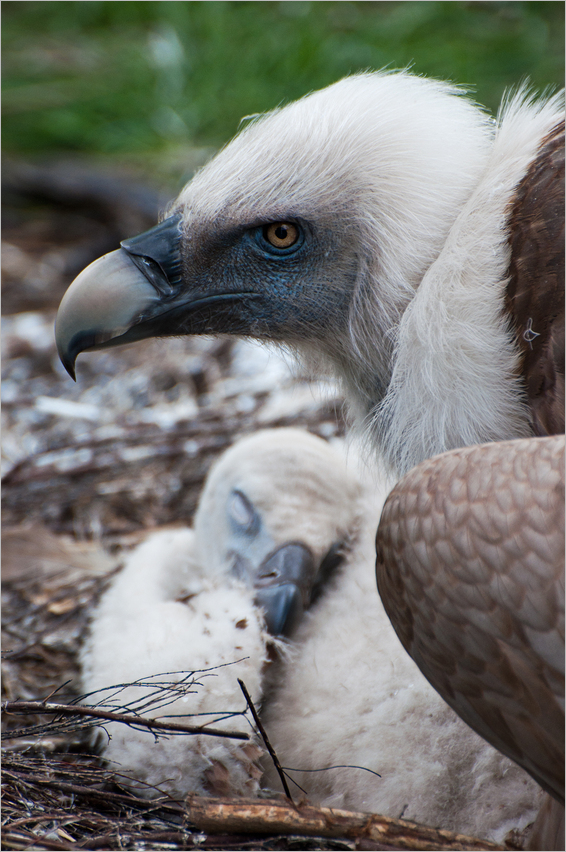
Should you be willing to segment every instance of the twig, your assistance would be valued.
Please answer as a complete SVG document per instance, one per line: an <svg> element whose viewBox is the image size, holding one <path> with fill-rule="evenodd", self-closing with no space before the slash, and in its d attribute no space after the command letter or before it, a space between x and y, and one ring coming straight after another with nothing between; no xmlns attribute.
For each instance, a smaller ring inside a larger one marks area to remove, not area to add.
<svg viewBox="0 0 566 852"><path fill-rule="evenodd" d="M251 712L260 734L266 746L281 780L284 791L287 798L292 804L293 802L284 772L275 751L271 745L266 732L261 722L249 693L243 681L238 678L238 682Z"/></svg>
<svg viewBox="0 0 566 852"><path fill-rule="evenodd" d="M450 850L463 850L493 852L506 848L485 840L436 829L403 820L393 819L378 815L302 805L293 805L281 800L267 800L199 797L191 794L187 800L187 817L199 830L209 833L231 833L277 835L297 835L336 838L369 840L397 850L437 850L443 852Z"/></svg>
<svg viewBox="0 0 566 852"><path fill-rule="evenodd" d="M52 850L61 850L61 852L66 852L78 847L74 844L60 842L48 837L43 837L32 834L26 834L15 832L6 832L2 839L4 844L14 844L5 846L3 848L16 850L35 850L39 849Z"/></svg>
<svg viewBox="0 0 566 852"><path fill-rule="evenodd" d="M7 701L2 703L1 708L3 713L38 714L53 714L65 716L83 716L124 723L132 726L158 730L173 731L197 735L205 735L244 740L250 740L249 733L185 725L181 723L167 722L151 719L147 719L135 715L116 713L82 705L71 705L51 703L39 701ZM8 732L2 735L3 738L12 739L25 735L25 729L17 732Z"/></svg>

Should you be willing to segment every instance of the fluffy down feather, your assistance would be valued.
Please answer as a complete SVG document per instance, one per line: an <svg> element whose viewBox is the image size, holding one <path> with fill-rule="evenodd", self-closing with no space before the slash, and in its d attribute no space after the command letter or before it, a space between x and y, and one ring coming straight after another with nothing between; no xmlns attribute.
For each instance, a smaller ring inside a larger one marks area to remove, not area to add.
<svg viewBox="0 0 566 852"><path fill-rule="evenodd" d="M205 720L223 719L224 714L243 712L247 706L235 678L243 678L254 701L261 700L261 668L266 659L266 639L261 614L253 604L253 594L239 584L214 583L194 561L194 531L178 529L154 533L128 557L125 565L93 614L89 638L82 655L83 687L88 694L118 684L137 682L148 684L96 694L96 700L125 708L135 706L148 717L175 721L175 717L206 713ZM179 797L191 790L201 793L252 795L258 791L260 749L254 741L223 740L209 736L159 736L154 739L150 733L111 723L107 728L110 738L104 750L105 758L115 763L141 796L156 796L162 791ZM163 706L153 698L159 683L181 683L188 678L190 685L181 696ZM248 720L236 715L216 727L249 732ZM188 724L201 724L202 718L186 718ZM194 685L189 673L196 672Z"/></svg>

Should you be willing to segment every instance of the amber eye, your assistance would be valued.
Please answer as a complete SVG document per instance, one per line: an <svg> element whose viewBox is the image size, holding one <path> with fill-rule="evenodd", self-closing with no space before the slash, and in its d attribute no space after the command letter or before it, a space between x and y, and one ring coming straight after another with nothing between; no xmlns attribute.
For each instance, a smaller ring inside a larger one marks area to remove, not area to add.
<svg viewBox="0 0 566 852"><path fill-rule="evenodd" d="M279 249L283 249L291 247L297 242L299 235L299 230L295 224L288 222L276 222L264 227L264 237L272 246Z"/></svg>

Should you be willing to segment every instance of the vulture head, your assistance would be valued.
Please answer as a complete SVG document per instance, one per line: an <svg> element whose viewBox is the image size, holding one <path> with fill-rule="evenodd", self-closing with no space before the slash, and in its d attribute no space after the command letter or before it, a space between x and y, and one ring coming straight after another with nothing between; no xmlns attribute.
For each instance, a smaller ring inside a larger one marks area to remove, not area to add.
<svg viewBox="0 0 566 852"><path fill-rule="evenodd" d="M330 371L342 378L355 412L373 423L376 432L401 435L390 453L399 464L399 446L415 445L399 466L407 468L436 451L468 443L471 418L480 441L528 435L528 423L515 386L504 392L503 380L516 381L517 355L501 317L503 286L509 260L504 210L544 134L557 121L557 100L533 104L522 93L507 106L505 130L453 85L400 72L355 75L250 122L183 190L159 225L91 264L73 283L61 303L56 332L59 354L71 376L79 352L148 338L220 332L253 337L287 344L319 370ZM425 290L418 316L425 315L440 273L457 298L460 285L465 294L452 310L459 316L446 340L437 328L438 321L452 317L435 306L421 328L404 328L400 323L421 288ZM480 213L453 232L485 182ZM418 439L411 433L416 415L425 419L431 406L431 424ZM405 369L418 373L403 399L396 402ZM402 361L403 333L415 346L408 367ZM485 405L485 387L499 374L494 400ZM464 398L470 398L470 418L452 411ZM435 353L425 352L427 335L436 342ZM487 291L474 290L475 277ZM501 350L495 367L492 353Z"/></svg>
<svg viewBox="0 0 566 852"><path fill-rule="evenodd" d="M209 474L195 518L195 553L198 563L206 567L207 577L231 576L255 591L255 601L263 610L268 630L272 635L289 635L341 561L354 530L358 496L356 479L347 471L344 459L321 440L300 429L265 430L241 440L223 456Z"/></svg>

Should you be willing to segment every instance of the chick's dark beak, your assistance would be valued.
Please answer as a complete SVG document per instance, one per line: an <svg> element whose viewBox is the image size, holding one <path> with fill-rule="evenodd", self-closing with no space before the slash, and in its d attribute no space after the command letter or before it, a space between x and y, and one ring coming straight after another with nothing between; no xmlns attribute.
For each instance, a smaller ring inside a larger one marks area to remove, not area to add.
<svg viewBox="0 0 566 852"><path fill-rule="evenodd" d="M96 260L78 275L65 294L58 312L56 324L56 341L60 359L71 377L75 378L75 362L79 352L128 343L155 334L155 325L151 323L173 307L179 294L181 277L180 240L181 215L177 215L169 218L145 233L122 242L121 248Z"/></svg>
<svg viewBox="0 0 566 852"><path fill-rule="evenodd" d="M273 636L289 636L294 630L311 601L311 596L316 574L316 567L313 555L307 547L298 543L290 543L279 548L263 562L256 576L254 584L257 590L255 601L263 609L267 629Z"/></svg>

